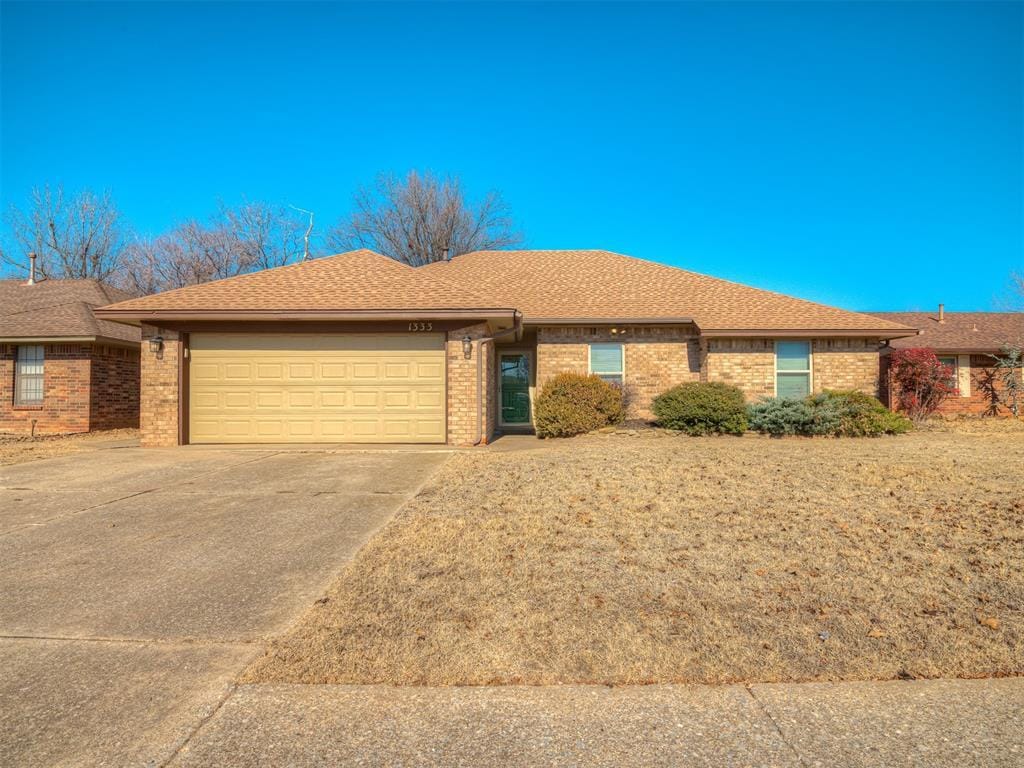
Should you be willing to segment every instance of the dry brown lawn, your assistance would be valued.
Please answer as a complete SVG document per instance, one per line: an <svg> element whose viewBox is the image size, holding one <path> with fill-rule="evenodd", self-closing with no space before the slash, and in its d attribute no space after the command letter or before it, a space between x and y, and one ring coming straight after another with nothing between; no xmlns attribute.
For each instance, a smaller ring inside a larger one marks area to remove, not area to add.
<svg viewBox="0 0 1024 768"><path fill-rule="evenodd" d="M518 453L470 452L453 455L431 484L362 550L323 599L244 674L246 680L312 683L507 684L787 681L1024 675L1024 429L1002 428L934 431L897 438L836 440L593 436L543 444L543 449Z"/></svg>
<svg viewBox="0 0 1024 768"><path fill-rule="evenodd" d="M89 447L98 442L135 439L139 433L137 429L116 429L77 434L57 435L43 435L34 437L18 434L0 433L0 465L7 465L68 454Z"/></svg>

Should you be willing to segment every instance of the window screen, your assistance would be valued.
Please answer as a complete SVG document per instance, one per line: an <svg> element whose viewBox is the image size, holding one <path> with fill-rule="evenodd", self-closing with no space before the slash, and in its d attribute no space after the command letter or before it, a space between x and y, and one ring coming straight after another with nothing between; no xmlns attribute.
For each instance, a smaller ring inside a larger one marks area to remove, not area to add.
<svg viewBox="0 0 1024 768"><path fill-rule="evenodd" d="M777 341L776 346L776 395L781 398L802 398L810 394L811 384L810 380L811 376L810 343L801 341Z"/></svg>
<svg viewBox="0 0 1024 768"><path fill-rule="evenodd" d="M34 405L43 403L44 381L44 347L40 345L18 346L15 373L15 403L19 405Z"/></svg>
<svg viewBox="0 0 1024 768"><path fill-rule="evenodd" d="M590 372L597 375L604 380L621 387L624 381L623 376L624 372L623 363L623 345L616 343L596 343L590 345Z"/></svg>

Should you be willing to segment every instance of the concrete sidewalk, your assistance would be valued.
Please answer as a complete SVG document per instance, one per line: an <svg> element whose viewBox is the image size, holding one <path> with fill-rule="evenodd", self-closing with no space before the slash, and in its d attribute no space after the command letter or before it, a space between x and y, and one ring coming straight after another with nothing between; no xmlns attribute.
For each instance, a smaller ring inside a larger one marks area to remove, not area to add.
<svg viewBox="0 0 1024 768"><path fill-rule="evenodd" d="M722 686L418 688L414 687L263 685L240 686L170 763L174 766L586 766L837 766L1006 767L1024 765L1024 679Z"/></svg>

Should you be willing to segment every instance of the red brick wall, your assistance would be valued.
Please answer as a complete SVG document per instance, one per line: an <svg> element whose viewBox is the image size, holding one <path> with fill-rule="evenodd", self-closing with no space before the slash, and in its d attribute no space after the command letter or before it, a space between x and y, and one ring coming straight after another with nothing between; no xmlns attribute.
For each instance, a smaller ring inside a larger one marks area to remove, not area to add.
<svg viewBox="0 0 1024 768"><path fill-rule="evenodd" d="M997 378L997 369L992 366L992 358L986 355L971 355L970 363L971 371L971 389L969 397L949 397L940 409L941 413L980 415L1011 415L1007 408L998 405L998 399L993 395L992 388L1001 393L1004 388ZM1024 376L1024 370L1017 369L1017 378Z"/></svg>
<svg viewBox="0 0 1024 768"><path fill-rule="evenodd" d="M44 400L41 406L14 406L14 372L17 348L11 344L0 344L0 399L0 431L23 433L31 432L34 421L36 433L47 434L85 432L90 429L90 408L91 350L89 344L44 344Z"/></svg>
<svg viewBox="0 0 1024 768"><path fill-rule="evenodd" d="M92 356L90 426L92 430L139 427L140 374L140 348L113 347L95 344Z"/></svg>
<svg viewBox="0 0 1024 768"><path fill-rule="evenodd" d="M992 359L987 355L970 355L970 391L966 396L956 393L949 395L939 407L937 413L944 416L1006 416L1010 415L1007 409L998 405L997 399L993 396L992 389L1002 392L1003 386L995 379L996 369L992 367ZM882 392L882 401L890 407L896 407L896 394L889 378L889 355L883 355L880 360L880 380ZM1018 375L1024 375L1023 371L1018 371Z"/></svg>

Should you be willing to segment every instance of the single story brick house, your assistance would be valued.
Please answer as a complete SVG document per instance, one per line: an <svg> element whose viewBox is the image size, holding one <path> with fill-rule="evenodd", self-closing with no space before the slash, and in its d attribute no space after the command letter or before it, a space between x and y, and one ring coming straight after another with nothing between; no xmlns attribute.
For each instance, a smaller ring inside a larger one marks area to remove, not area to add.
<svg viewBox="0 0 1024 768"><path fill-rule="evenodd" d="M890 408L894 405L889 383L889 355L893 349L931 348L949 368L957 384L957 391L939 406L939 413L946 415L994 415L1000 412L993 388L999 388L994 378L993 356L1000 353L1004 345L1024 346L1024 312L946 312L942 304L936 313L920 312L896 312L874 313L878 318L918 328L920 333L914 337L895 339L884 349L880 359L880 382L881 398Z"/></svg>
<svg viewBox="0 0 1024 768"><path fill-rule="evenodd" d="M653 396L684 381L724 381L740 386L751 400L777 394L796 395L825 388L854 388L877 393L880 347L889 340L917 333L902 323L830 307L606 251L481 251L415 269L368 250L360 250L118 303L96 311L97 317L141 326L143 335L141 428L143 444L286 442L418 442L464 444L484 443L497 433L530 429L533 397L548 378L562 371L591 372L623 386L631 417L648 417Z"/></svg>
<svg viewBox="0 0 1024 768"><path fill-rule="evenodd" d="M0 432L29 433L70 433L137 426L139 421L140 329L94 317L93 308L128 299L131 295L92 279L48 279L39 281L0 280Z"/></svg>

